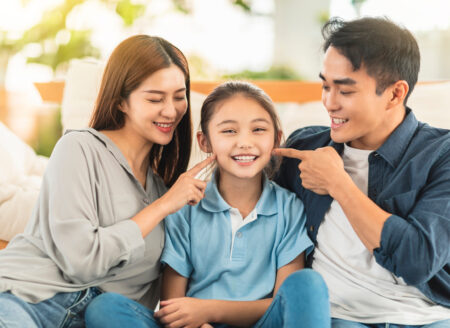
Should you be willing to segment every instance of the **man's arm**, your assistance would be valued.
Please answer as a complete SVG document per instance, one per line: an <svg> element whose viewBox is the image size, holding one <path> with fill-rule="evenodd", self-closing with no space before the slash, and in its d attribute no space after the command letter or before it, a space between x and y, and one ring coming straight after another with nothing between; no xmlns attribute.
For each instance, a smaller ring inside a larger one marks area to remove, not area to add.
<svg viewBox="0 0 450 328"><path fill-rule="evenodd" d="M449 263L450 257L450 250L448 246L450 239L450 179L450 156L442 155L440 161L435 163L433 172L429 172L427 185L416 195L415 204L406 217L402 217L384 210L358 189L344 169L342 159L332 147L326 147L311 151L301 151L293 149L278 149L273 152L278 155L296 158L301 160L299 167L303 187L319 194L328 194L338 201L356 233L369 251L373 252L378 263L399 277L403 278L408 285L418 285L426 282Z"/></svg>
<svg viewBox="0 0 450 328"><path fill-rule="evenodd" d="M384 223L391 214L383 210L361 191L359 189L348 174L344 169L343 161L333 147L325 147L312 151L301 151L293 149L278 149L273 152L277 155L295 158L302 160L299 166L302 184L305 188L322 195L328 194L339 203L356 233L367 249L371 252L380 246L381 234Z"/></svg>

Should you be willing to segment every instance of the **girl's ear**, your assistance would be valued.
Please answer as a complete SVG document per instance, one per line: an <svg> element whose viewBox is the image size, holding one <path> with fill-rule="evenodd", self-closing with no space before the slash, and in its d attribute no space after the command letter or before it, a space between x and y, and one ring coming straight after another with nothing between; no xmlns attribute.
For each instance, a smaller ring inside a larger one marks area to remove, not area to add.
<svg viewBox="0 0 450 328"><path fill-rule="evenodd" d="M284 133L280 130L279 132L278 130L278 134L276 139L275 146L274 144L275 148L276 148L280 147L283 134Z"/></svg>
<svg viewBox="0 0 450 328"><path fill-rule="evenodd" d="M206 136L203 132L199 131L198 133L197 131L197 140L200 148L203 152L207 153L211 153L212 151L212 150Z"/></svg>

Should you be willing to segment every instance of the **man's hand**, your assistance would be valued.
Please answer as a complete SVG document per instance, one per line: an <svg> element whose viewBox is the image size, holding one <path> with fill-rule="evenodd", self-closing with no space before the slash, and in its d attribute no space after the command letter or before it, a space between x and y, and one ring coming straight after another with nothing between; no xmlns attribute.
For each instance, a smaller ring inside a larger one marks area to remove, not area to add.
<svg viewBox="0 0 450 328"><path fill-rule="evenodd" d="M302 151L290 148L277 148L272 151L274 155L287 157L301 160L300 164L298 165L303 187L321 195L332 194L335 187L339 187L339 182L341 178L348 176L344 169L343 161L334 148L327 146L329 147L319 148L313 151L309 150Z"/></svg>
<svg viewBox="0 0 450 328"><path fill-rule="evenodd" d="M154 314L155 317L159 319L162 324L166 327L176 328L180 327L193 328L197 328L208 323L209 319L208 307L206 306L208 301L194 298L184 297L180 298L175 298L160 302L161 309Z"/></svg>

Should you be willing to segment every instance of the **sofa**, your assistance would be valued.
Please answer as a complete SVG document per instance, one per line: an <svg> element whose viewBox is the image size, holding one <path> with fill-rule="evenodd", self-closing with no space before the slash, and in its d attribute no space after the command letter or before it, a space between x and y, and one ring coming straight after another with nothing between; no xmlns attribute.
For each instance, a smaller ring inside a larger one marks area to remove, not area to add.
<svg viewBox="0 0 450 328"><path fill-rule="evenodd" d="M11 239L18 233L22 232L30 216L39 193L39 189L48 158L36 155L30 146L24 143L0 122L0 249L4 248ZM103 69L103 63L89 60L80 60L72 63L68 71L66 79L63 83L38 85L44 101L48 100L61 102L61 117L63 129L74 129L86 127L91 113L100 82ZM274 101L286 136L299 127L310 125L329 125L328 116L320 101L321 86L320 82L276 81L253 81L269 93ZM408 101L408 105L412 108L418 119L438 127L450 129L450 82L442 81L438 82L423 82L419 83ZM194 131L197 131L199 126L199 111L206 94L216 86L219 82L202 82L196 81L191 84L191 105ZM189 167L204 158L194 139L193 150Z"/></svg>

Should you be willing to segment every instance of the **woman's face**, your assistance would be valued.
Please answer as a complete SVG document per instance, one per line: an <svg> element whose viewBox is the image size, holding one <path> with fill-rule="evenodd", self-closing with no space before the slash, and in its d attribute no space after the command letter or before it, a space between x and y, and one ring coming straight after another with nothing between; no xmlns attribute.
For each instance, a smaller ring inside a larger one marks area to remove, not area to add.
<svg viewBox="0 0 450 328"><path fill-rule="evenodd" d="M172 139L174 131L186 112L188 104L186 94L185 76L181 69L172 64L170 67L159 70L153 73L142 82L139 87L132 92L126 101L122 101L121 108L125 115L125 129L130 132L139 136L146 142L153 144L167 145Z"/></svg>

